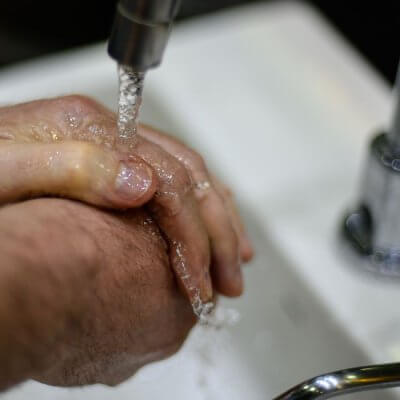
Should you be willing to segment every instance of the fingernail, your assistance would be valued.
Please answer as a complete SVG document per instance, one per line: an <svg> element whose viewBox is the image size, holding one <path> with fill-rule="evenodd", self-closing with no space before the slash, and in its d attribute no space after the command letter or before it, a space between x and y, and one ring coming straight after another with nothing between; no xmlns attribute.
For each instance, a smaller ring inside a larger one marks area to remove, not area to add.
<svg viewBox="0 0 400 400"><path fill-rule="evenodd" d="M144 164L136 163L121 163L115 183L116 191L122 196L131 200L136 199L142 196L150 187L152 183L152 171L149 167Z"/></svg>

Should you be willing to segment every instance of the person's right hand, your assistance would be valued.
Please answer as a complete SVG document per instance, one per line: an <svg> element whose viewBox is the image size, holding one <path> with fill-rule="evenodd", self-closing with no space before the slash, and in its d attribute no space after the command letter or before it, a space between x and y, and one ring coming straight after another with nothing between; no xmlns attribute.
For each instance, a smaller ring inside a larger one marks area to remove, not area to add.
<svg viewBox="0 0 400 400"><path fill-rule="evenodd" d="M181 286L193 303L199 295L203 303L211 300L213 283L217 291L227 296L236 296L242 294L243 286L240 263L251 259L252 251L229 191L215 179L211 177L201 157L186 146L171 137L142 126L132 152L117 145L116 115L92 100L81 96L71 96L62 98L38 101L0 109L0 204L45 195L59 195L84 201L95 205L123 209L138 207L146 204L162 230L168 242L171 265L175 271Z"/></svg>
<svg viewBox="0 0 400 400"><path fill-rule="evenodd" d="M52 385L65 386L99 383L114 385L128 378L145 364L165 358L177 351L196 321L190 305L179 289L169 264L166 244L156 224L144 210L134 210L122 213L103 211L74 201L59 199L37 199L0 207L0 390L27 379L33 378Z"/></svg>

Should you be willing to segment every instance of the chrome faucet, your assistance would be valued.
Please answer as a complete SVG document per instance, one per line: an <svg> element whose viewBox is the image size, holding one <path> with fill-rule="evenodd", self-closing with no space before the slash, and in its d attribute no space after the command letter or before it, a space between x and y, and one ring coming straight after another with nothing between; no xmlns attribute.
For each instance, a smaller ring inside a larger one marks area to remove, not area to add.
<svg viewBox="0 0 400 400"><path fill-rule="evenodd" d="M359 253L364 256L362 265L367 269L392 277L400 275L400 64L394 91L395 99L395 106L393 118L390 127L386 133L382 133L372 140L370 147L368 159L365 167L361 195L358 208L346 217L344 225L345 236Z"/></svg>
<svg viewBox="0 0 400 400"><path fill-rule="evenodd" d="M298 385L281 395L273 400L303 400L326 399L352 393L370 390L390 388L400 386L400 363L387 364L361 367L337 371L315 377Z"/></svg>
<svg viewBox="0 0 400 400"><path fill-rule="evenodd" d="M394 90L395 102L393 118L387 133L381 133L372 140L364 172L361 195L357 209L346 216L342 230L346 238L358 252L361 256L361 265L365 268L384 275L394 277L400 277L400 63ZM400 386L400 363L375 365L338 371L318 376L300 384L273 400L299 400L326 399L346 394L374 389L382 389Z"/></svg>
<svg viewBox="0 0 400 400"><path fill-rule="evenodd" d="M119 63L123 65L130 66L135 72L145 72L149 69L157 66L161 63L163 55L169 36L173 20L176 16L180 5L180 0L120 0L117 6L117 10L111 36L109 41L108 48L109 55Z"/></svg>

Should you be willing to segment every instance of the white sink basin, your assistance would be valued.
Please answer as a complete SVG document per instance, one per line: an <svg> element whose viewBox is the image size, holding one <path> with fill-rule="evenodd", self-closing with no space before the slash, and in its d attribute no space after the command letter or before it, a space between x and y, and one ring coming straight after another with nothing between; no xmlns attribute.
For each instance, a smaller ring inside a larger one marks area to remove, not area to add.
<svg viewBox="0 0 400 400"><path fill-rule="evenodd" d="M257 252L257 258L246 270L246 294L237 301L222 301L223 305L236 308L242 314L238 325L218 333L195 330L182 351L171 359L145 368L136 377L116 388L93 387L81 389L60 389L29 382L3 395L2 399L187 399L247 400L269 399L302 380L326 371L369 363L394 361L400 357L400 319L397 309L400 299L400 286L369 279L349 266L353 262L341 254L337 233L340 216L357 196L359 173L368 138L388 115L390 89L380 78L315 11L300 3L285 3L258 5L227 12L176 27L162 67L148 75L142 119L164 130L174 132L202 152L219 173L236 188ZM87 93L114 108L116 101L116 75L114 63L107 58L104 44L23 65L0 72L0 104L69 93ZM370 399L397 399L395 391L351 396L345 398Z"/></svg>

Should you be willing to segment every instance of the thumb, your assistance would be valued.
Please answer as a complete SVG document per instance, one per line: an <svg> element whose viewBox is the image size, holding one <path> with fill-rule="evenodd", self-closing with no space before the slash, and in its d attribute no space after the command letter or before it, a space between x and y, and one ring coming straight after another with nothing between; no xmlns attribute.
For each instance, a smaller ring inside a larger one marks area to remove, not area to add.
<svg viewBox="0 0 400 400"><path fill-rule="evenodd" d="M0 147L0 204L45 195L62 196L83 201L94 205L115 208L131 208L141 206L153 197L156 187L156 178L151 167L139 157L131 157L127 160L122 159L118 152L106 149L91 143L74 141L42 144L38 143L21 143L5 144Z"/></svg>

